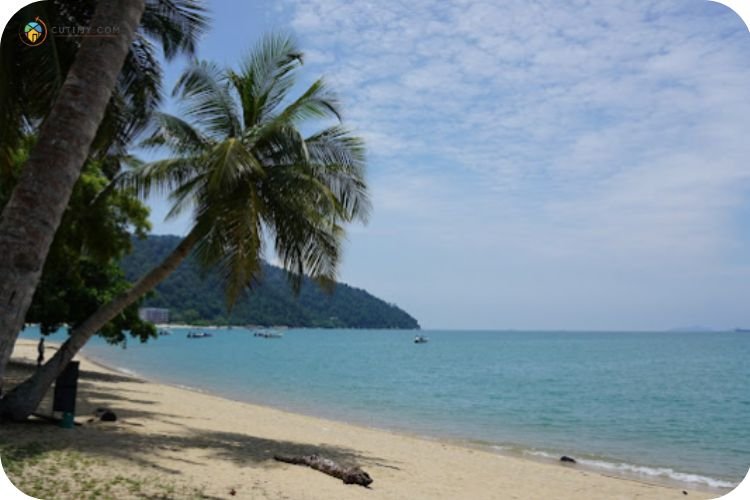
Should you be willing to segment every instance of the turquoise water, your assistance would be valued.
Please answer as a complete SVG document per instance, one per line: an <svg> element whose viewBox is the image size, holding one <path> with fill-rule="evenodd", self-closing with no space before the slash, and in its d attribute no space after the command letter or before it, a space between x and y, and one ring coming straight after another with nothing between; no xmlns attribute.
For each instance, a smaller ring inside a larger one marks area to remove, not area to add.
<svg viewBox="0 0 750 500"><path fill-rule="evenodd" d="M189 340L184 329L145 345L130 343L127 349L108 346L97 338L84 352L92 358L157 380L209 390L229 397L372 426L468 441L505 452L554 457L568 453L590 467L655 479L669 479L700 486L729 487L741 481L750 466L750 333L678 333L426 331L429 344L413 345L413 331L287 330L283 339L261 339L240 328L229 330L213 330L214 338ZM38 334L28 330L23 336L34 339Z"/></svg>

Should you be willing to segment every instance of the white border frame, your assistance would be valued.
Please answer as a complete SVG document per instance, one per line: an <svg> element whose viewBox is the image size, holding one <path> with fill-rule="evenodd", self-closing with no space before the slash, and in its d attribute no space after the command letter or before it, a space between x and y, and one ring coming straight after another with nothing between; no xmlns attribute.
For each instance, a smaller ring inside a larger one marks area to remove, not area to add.
<svg viewBox="0 0 750 500"><path fill-rule="evenodd" d="M39 500L25 494L16 488L8 478L4 471L0 459L0 498L10 500ZM2 0L0 3L0 25L4 29L13 15L22 8L36 2L28 0ZM746 0L709 0L725 5L736 12L742 19L750 31L750 1ZM741 483L731 492L721 497L722 500L746 500L750 499L750 469L748 473Z"/></svg>

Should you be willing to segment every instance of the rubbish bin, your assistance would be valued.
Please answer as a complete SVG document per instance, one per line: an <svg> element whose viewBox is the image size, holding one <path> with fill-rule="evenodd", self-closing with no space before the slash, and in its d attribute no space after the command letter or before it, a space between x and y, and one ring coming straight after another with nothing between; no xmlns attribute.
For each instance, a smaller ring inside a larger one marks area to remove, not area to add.
<svg viewBox="0 0 750 500"><path fill-rule="evenodd" d="M69 362L66 368L58 377L55 384L53 403L53 411L63 412L63 418L61 423L61 427L68 428L72 428L74 424L73 420L75 413L75 409L77 393L77 384L79 373L79 362Z"/></svg>

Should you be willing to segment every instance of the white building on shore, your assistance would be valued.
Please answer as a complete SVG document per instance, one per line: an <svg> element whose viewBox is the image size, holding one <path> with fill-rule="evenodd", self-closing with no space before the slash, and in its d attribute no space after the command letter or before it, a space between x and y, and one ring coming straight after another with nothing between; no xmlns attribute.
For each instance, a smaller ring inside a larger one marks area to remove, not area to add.
<svg viewBox="0 0 750 500"><path fill-rule="evenodd" d="M169 322L169 309L161 308L157 308L143 307L145 308L140 308L138 314L141 319L156 324L165 324Z"/></svg>

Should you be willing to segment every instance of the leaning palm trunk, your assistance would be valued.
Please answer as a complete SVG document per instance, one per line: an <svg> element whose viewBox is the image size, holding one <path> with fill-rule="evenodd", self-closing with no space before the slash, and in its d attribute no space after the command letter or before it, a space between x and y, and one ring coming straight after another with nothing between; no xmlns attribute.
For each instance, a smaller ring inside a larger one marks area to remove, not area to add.
<svg viewBox="0 0 750 500"><path fill-rule="evenodd" d="M0 324L0 385L3 379L6 367L40 278L49 249L111 96L145 6L144 0L100 0L91 23L94 33L97 27L113 26L119 28L119 35L111 37L92 37L84 40L54 104L39 133L38 141L22 171L22 175L0 217Z"/></svg>
<svg viewBox="0 0 750 500"><path fill-rule="evenodd" d="M73 329L69 338L49 360L29 378L11 391L0 402L0 417L18 421L26 419L36 409L53 382L71 360L97 331L135 301L154 288L174 271L187 256L198 241L197 231L191 231L161 264L145 275L127 291L100 308L79 326Z"/></svg>

